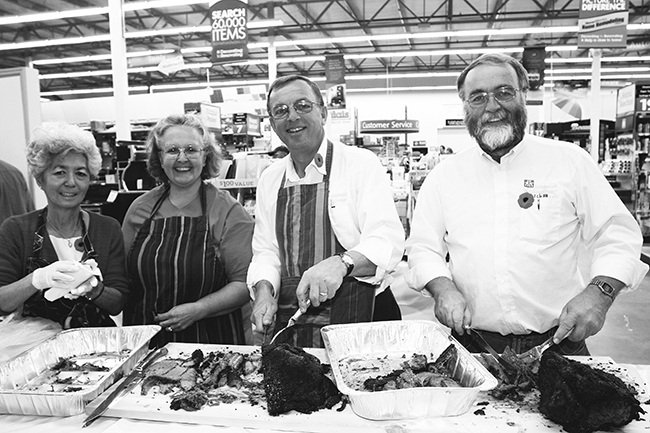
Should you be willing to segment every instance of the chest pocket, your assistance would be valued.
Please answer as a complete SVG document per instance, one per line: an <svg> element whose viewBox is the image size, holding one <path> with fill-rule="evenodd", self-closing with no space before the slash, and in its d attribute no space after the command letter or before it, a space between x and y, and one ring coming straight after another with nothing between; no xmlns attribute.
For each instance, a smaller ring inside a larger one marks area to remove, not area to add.
<svg viewBox="0 0 650 433"><path fill-rule="evenodd" d="M520 219L520 234L521 238L543 244L559 240L560 220L560 198L558 192L557 186L551 185L527 189L526 193L522 193L518 200Z"/></svg>

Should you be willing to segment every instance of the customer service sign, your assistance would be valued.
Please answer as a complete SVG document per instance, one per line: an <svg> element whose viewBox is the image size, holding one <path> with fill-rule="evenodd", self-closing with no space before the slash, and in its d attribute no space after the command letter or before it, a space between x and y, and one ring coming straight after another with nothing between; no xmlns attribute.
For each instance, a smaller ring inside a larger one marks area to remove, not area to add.
<svg viewBox="0 0 650 433"><path fill-rule="evenodd" d="M239 0L220 0L210 3L211 40L212 48L212 62L216 63L218 62L239 60L248 58L247 42L248 44L247 19L247 0L243 1Z"/></svg>
<svg viewBox="0 0 650 433"><path fill-rule="evenodd" d="M623 48L627 46L627 28L629 12L628 7L628 0L580 0L578 48L606 48L619 47Z"/></svg>

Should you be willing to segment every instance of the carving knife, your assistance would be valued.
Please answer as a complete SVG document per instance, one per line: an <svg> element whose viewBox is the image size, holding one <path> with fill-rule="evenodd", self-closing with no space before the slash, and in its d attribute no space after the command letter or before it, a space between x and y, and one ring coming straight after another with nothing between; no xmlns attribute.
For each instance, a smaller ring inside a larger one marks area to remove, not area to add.
<svg viewBox="0 0 650 433"><path fill-rule="evenodd" d="M159 358L167 354L168 352L166 348L162 347L148 353L143 360L139 362L132 372L110 393L102 403L98 405L88 417L84 421L82 427L87 427L104 413L115 399L117 397L123 392L132 388L137 382L137 380L142 378L145 369Z"/></svg>
<svg viewBox="0 0 650 433"><path fill-rule="evenodd" d="M473 328L469 328L471 334L481 345L485 349L490 353L500 365L508 376L516 377L517 372L517 368L504 359L501 355L499 355L496 351L484 338L479 331Z"/></svg>

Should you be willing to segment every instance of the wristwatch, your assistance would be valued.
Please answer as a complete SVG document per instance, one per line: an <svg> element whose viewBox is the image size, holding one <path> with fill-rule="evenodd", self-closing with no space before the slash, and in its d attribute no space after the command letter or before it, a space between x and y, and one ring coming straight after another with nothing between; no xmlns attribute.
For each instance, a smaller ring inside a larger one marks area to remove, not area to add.
<svg viewBox="0 0 650 433"><path fill-rule="evenodd" d="M349 276L352 272L354 268L355 265L354 260L351 255L346 252L341 253L337 254L343 263L347 268L346 272L345 277Z"/></svg>
<svg viewBox="0 0 650 433"><path fill-rule="evenodd" d="M596 277L589 283L593 285L597 286L602 293L607 296L613 301L615 299L617 292L613 286L603 279Z"/></svg>

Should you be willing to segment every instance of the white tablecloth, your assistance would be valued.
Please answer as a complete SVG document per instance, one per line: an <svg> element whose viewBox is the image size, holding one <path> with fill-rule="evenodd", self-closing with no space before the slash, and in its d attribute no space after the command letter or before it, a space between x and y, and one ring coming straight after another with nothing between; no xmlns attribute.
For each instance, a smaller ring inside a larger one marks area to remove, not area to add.
<svg viewBox="0 0 650 433"><path fill-rule="evenodd" d="M524 416L513 411L500 413L493 408L484 416L473 415L477 407L471 409L467 414L456 417L374 423L368 420L368 428L363 431L382 433L428 433L436 431L443 432L472 433L478 432L513 433L523 432L530 433L547 433L557 431L563 431L560 426L536 416ZM268 429L215 426L121 419L102 417L83 430L88 433L119 433L123 432L152 433L271 433L279 430ZM57 333L61 329L50 323L36 319L25 320L13 317L0 322L0 362L9 359ZM0 433L27 432L39 432L56 433L79 432L86 414L67 417L25 416L19 415L0 415ZM641 421L634 421L618 431L625 433L648 433L650 429L650 405L644 404L643 408L647 413ZM650 393L650 365L621 365L630 371L634 371L645 386L646 392L643 403L647 404ZM338 413L332 409L331 416L336 417ZM294 430L298 432L305 430Z"/></svg>

